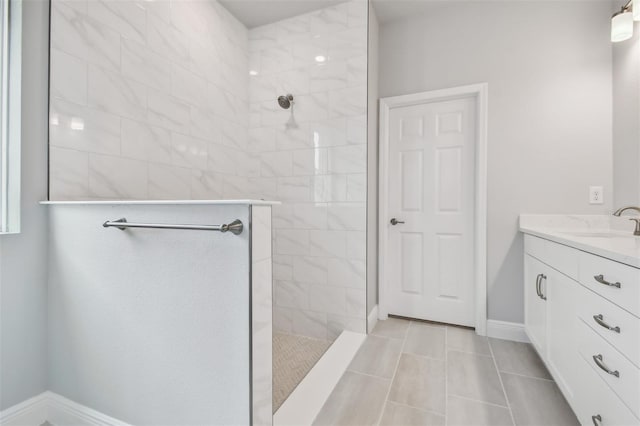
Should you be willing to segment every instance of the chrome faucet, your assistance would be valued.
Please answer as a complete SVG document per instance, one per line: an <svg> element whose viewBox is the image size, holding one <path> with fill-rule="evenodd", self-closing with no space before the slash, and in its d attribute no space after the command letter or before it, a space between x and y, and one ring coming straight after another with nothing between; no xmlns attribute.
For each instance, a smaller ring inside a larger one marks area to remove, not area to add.
<svg viewBox="0 0 640 426"><path fill-rule="evenodd" d="M639 213L640 213L640 207L627 206L619 209L614 212L613 215L619 217L621 216L623 212L629 210L633 210ZM629 220L635 221L636 225L635 226L634 235L636 236L640 236L640 218L629 218Z"/></svg>

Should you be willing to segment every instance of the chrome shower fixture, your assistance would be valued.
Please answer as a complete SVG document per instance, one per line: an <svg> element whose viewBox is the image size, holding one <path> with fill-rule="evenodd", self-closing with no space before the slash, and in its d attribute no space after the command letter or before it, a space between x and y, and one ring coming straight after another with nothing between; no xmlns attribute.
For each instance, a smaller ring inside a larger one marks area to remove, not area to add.
<svg viewBox="0 0 640 426"><path fill-rule="evenodd" d="M289 109L294 102L293 99L294 99L292 94L286 94L288 95L279 96L278 99L278 103L282 109Z"/></svg>

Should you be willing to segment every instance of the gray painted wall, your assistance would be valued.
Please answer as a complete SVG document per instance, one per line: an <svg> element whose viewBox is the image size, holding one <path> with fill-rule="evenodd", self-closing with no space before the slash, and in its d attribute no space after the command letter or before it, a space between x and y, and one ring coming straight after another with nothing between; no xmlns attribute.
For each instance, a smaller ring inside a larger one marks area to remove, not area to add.
<svg viewBox="0 0 640 426"><path fill-rule="evenodd" d="M629 40L613 44L613 150L614 208L626 205L640 205L640 24L636 23L634 30L634 37Z"/></svg>
<svg viewBox="0 0 640 426"><path fill-rule="evenodd" d="M47 198L47 106L48 84L48 1L28 0L23 2L22 97L22 150L21 215L22 231L19 235L0 235L0 411L34 396L46 390L46 278L47 252L46 237L47 233L45 208L37 203Z"/></svg>
<svg viewBox="0 0 640 426"><path fill-rule="evenodd" d="M611 210L612 175L611 112L611 80L610 5L606 2L522 2L426 3L424 15L382 24L380 31L380 96L384 97L483 82L489 83L488 179L488 315L490 319L523 322L523 275L522 237L518 231L518 214L523 213L605 213ZM588 185L604 185L605 204L594 206L588 204Z"/></svg>

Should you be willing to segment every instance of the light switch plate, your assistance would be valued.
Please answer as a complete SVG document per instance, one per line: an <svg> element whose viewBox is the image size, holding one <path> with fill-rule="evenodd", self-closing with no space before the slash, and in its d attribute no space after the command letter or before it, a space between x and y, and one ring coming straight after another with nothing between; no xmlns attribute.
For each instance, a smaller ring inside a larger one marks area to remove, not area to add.
<svg viewBox="0 0 640 426"><path fill-rule="evenodd" d="M603 187L601 186L590 186L589 189L589 203L592 204L603 204L604 202Z"/></svg>

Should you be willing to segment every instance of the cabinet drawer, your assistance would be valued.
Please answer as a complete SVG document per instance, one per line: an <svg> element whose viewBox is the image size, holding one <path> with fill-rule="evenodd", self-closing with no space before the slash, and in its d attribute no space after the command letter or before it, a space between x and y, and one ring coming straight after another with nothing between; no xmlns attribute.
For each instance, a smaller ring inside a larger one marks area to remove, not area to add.
<svg viewBox="0 0 640 426"><path fill-rule="evenodd" d="M547 241L545 248L546 248L546 256L548 259L547 264L564 274L572 278L577 281L578 279L579 251L574 248L550 241Z"/></svg>
<svg viewBox="0 0 640 426"><path fill-rule="evenodd" d="M640 416L640 370L614 348L585 324L583 323L579 326L578 349L582 357L636 416ZM594 355L601 358L598 360L594 359ZM605 368L611 372L616 374L608 373ZM597 361L602 365L599 366Z"/></svg>
<svg viewBox="0 0 640 426"><path fill-rule="evenodd" d="M546 249L545 248L545 244L547 240L537 237L531 235L525 234L524 239L524 247L525 253L530 255L540 260L544 261Z"/></svg>
<svg viewBox="0 0 640 426"><path fill-rule="evenodd" d="M580 252L579 259L579 281L588 288L619 306L620 306L636 316L640 316L640 269L636 268L583 252ZM598 281L604 281L610 284L603 283Z"/></svg>
<svg viewBox="0 0 640 426"><path fill-rule="evenodd" d="M582 286L578 286L579 295L577 307L578 311L578 316L598 334L628 358L638 367L640 367L640 319L600 296L588 289ZM608 329L606 325L613 328L618 327L618 331ZM598 316L599 323L594 317Z"/></svg>
<svg viewBox="0 0 640 426"><path fill-rule="evenodd" d="M636 418L620 399L609 389L607 385L597 374L583 359L578 359L576 367L579 373L580 381L580 386L577 387L577 400L576 409L578 418L581 424L588 426L594 425L603 426L636 426L640 425L640 420ZM593 420L598 415L599 420Z"/></svg>
<svg viewBox="0 0 640 426"><path fill-rule="evenodd" d="M525 252L566 275L578 281L578 262L579 250L551 241L529 235L525 235Z"/></svg>

